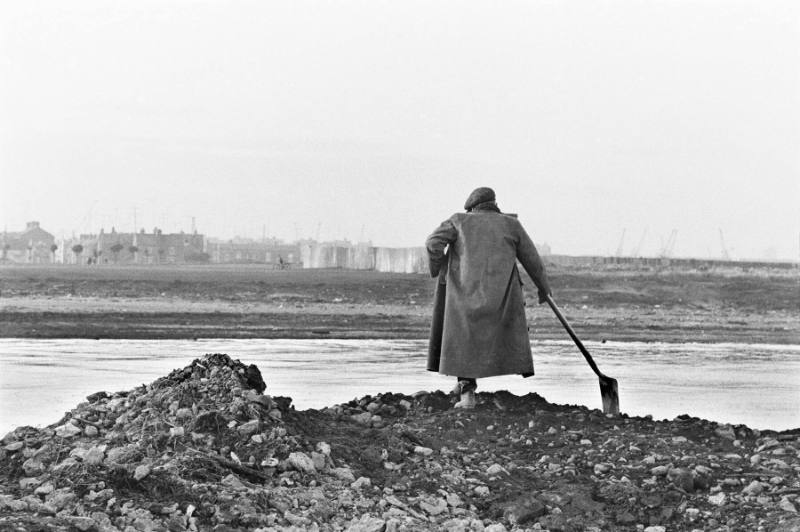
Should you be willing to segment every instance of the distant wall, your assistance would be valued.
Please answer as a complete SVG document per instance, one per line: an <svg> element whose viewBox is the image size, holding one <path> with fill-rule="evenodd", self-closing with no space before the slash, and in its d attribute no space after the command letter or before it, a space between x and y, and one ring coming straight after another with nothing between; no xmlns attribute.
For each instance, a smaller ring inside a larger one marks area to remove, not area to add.
<svg viewBox="0 0 800 532"><path fill-rule="evenodd" d="M349 247L326 244L313 244L303 246L301 252L304 268L338 268L403 273L422 273L427 271L427 257L424 247L406 248L396 248L376 247L365 245L358 245Z"/></svg>
<svg viewBox="0 0 800 532"><path fill-rule="evenodd" d="M663 267L670 266L701 269L707 269L721 267L754 268L763 268L792 269L798 267L797 263L785 262L739 261L729 261L709 259L653 257L616 257L582 256L550 255L542 258L547 263L563 266L586 267L594 265L606 265L613 264L649 267Z"/></svg>
<svg viewBox="0 0 800 532"><path fill-rule="evenodd" d="M379 247L375 248L375 270L383 272L412 273L424 273L428 272L428 263L426 249L423 247L401 248L391 248Z"/></svg>

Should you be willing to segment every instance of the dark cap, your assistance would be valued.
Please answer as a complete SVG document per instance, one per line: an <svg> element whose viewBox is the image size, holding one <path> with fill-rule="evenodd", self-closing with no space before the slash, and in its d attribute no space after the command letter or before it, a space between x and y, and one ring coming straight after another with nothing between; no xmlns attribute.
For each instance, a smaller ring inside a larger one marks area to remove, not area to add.
<svg viewBox="0 0 800 532"><path fill-rule="evenodd" d="M466 211L481 203L489 201L496 201L495 192L491 188L485 187L479 187L471 193L465 203L464 208Z"/></svg>

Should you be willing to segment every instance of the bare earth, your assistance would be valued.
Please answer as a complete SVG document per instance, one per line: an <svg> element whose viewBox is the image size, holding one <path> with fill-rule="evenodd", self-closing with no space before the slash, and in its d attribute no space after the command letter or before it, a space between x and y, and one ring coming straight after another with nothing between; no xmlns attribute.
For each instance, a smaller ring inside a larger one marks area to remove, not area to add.
<svg viewBox="0 0 800 532"><path fill-rule="evenodd" d="M258 265L236 266L155 267L106 266L96 267L45 266L0 267L0 337L54 338L427 338L434 281L423 275L334 270L270 270ZM706 342L800 343L800 273L796 270L746 270L735 268L706 271L672 269L634 270L608 266L597 270L549 267L555 299L584 340ZM566 334L547 307L538 305L530 282L525 283L532 336L542 339L564 339Z"/></svg>

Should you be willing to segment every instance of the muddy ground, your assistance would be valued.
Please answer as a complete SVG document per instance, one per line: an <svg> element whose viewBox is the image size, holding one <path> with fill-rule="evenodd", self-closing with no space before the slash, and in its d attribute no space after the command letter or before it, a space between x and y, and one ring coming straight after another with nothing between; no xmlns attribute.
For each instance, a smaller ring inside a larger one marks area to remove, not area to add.
<svg viewBox="0 0 800 532"><path fill-rule="evenodd" d="M272 270L256 265L234 266L150 267L112 266L0 266L0 337L67 338L427 338L434 281L424 275L335 270ZM800 274L799 270L722 268L703 271L677 268L639 269L610 265L589 269L548 266L555 299L584 340L800 343ZM538 305L530 280L526 284L527 310L534 338L563 340L565 333L548 308Z"/></svg>
<svg viewBox="0 0 800 532"><path fill-rule="evenodd" d="M97 531L219 531L337 530L382 532L439 530L447 532L529 530L571 531L799 531L800 430L779 433L718 424L684 415L672 420L611 416L579 406L552 405L534 393L521 397L502 392L479 394L475 410L453 410L454 398L441 392L368 396L321 410L295 411L289 398L269 397L269 377L222 354L206 356L150 384L127 391L94 393L53 425L42 429L22 427L4 437L0 449L0 530Z"/></svg>

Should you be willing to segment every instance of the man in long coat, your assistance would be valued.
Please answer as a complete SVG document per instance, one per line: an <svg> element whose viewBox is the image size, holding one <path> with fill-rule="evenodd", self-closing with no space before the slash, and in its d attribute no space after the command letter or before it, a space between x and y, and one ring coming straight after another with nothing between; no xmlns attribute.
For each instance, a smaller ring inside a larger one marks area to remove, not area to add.
<svg viewBox="0 0 800 532"><path fill-rule="evenodd" d="M431 276L440 278L437 293L442 294L443 305L435 304L428 369L458 378L458 390L461 396L456 408L473 408L475 403L476 378L510 374L533 375L534 371L524 305L522 283L517 267L518 260L537 286L540 304L551 293L544 266L531 239L515 216L501 213L496 203L494 190L482 186L472 192L464 206L466 213L456 213L440 225L426 240Z"/></svg>

